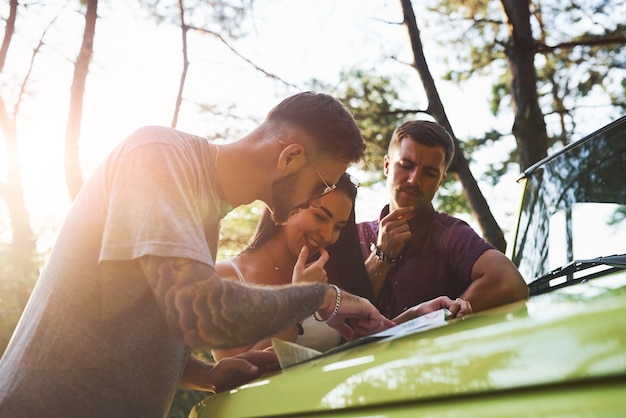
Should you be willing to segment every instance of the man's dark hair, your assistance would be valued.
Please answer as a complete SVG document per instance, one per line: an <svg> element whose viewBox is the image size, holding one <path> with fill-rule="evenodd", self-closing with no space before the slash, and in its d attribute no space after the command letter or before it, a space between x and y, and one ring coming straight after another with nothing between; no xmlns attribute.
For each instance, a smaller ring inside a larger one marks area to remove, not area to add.
<svg viewBox="0 0 626 418"><path fill-rule="evenodd" d="M409 121L402 124L395 129L387 151L390 153L399 146L401 141L407 137L418 143L428 147L440 147L444 149L445 156L444 161L446 170L447 170L454 156L454 143L452 138L445 128L437 123L423 120L417 121Z"/></svg>
<svg viewBox="0 0 626 418"><path fill-rule="evenodd" d="M364 156L365 144L354 118L348 108L335 98L327 94L312 92L304 92L286 98L269 112L266 118L267 121L281 121L297 125L305 131L314 141L312 154L330 155L338 157L348 162L356 162Z"/></svg>

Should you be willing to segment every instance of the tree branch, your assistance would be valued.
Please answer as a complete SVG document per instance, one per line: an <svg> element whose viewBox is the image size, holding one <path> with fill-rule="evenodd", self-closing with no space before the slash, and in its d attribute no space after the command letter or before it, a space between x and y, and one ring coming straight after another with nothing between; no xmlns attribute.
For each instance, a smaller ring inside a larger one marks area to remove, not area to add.
<svg viewBox="0 0 626 418"><path fill-rule="evenodd" d="M397 110L380 112L380 115L386 116L389 115L409 115L422 113L426 114L430 114L429 113L427 109L399 109Z"/></svg>
<svg viewBox="0 0 626 418"><path fill-rule="evenodd" d="M537 43L537 51L542 53L551 52L558 49L570 49L577 46L587 46L591 47L596 46L602 46L609 45L613 44L622 45L626 44L626 36L615 35L607 37L593 38L582 40L577 40L565 42L550 46L542 43Z"/></svg>
<svg viewBox="0 0 626 418"><path fill-rule="evenodd" d="M42 33L39 39L37 46L33 49L30 60L28 69L21 83L18 98L15 104L13 112L16 116L19 112L19 108L21 104L23 96L26 92L26 85L27 85L34 67L35 60L38 55L40 50L45 44L44 39L48 31L54 24L60 15L60 11L49 23ZM65 6L61 10L67 6L68 2L66 2Z"/></svg>
<svg viewBox="0 0 626 418"><path fill-rule="evenodd" d="M185 17L183 0L179 0L178 4L179 8L180 21L182 41L183 69L181 74L174 112L171 124L171 128L176 128L179 114L183 98L183 93L189 66L187 34L189 28L186 23Z"/></svg>
<svg viewBox="0 0 626 418"><path fill-rule="evenodd" d="M268 77L276 80L282 83L287 86L292 87L297 87L297 86L284 80L278 76L265 70L240 53L223 38L220 34L213 31L207 29L194 26L187 26L188 29L192 29L199 32L211 35L215 37L219 40L229 49L237 56L249 64L258 71L262 73Z"/></svg>

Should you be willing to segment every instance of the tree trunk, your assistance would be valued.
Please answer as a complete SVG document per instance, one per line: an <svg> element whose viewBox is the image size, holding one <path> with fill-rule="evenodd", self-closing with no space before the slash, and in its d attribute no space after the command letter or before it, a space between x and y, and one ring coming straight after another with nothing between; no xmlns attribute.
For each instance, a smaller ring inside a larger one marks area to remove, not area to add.
<svg viewBox="0 0 626 418"><path fill-rule="evenodd" d="M11 254L10 279L17 281L29 282L32 275L36 273L36 265L34 261L35 247L35 237L30 225L28 213L25 206L23 193L17 131L16 115L9 112L3 99L0 96L0 127L4 134L7 160L6 183L0 183L0 198L4 200L9 214L12 237L10 248ZM17 15L18 0L11 0L9 14L6 23L4 36L0 52L0 73L2 73L15 28L15 23ZM20 298L25 302L28 295L26 291Z"/></svg>
<svg viewBox="0 0 626 418"><path fill-rule="evenodd" d="M512 81L511 90L514 114L514 122L512 131L516 139L521 172L547 155L548 140L545 122L538 100L536 73L534 63L534 56L536 52L536 45L531 31L529 1L513 0L501 0L509 35L506 48L506 53Z"/></svg>
<svg viewBox="0 0 626 418"><path fill-rule="evenodd" d="M95 33L95 28L97 17L97 10L98 0L86 0L87 5L85 19L85 26L81 48L76 61L74 69L74 75L72 84L68 119L66 129L65 152L65 171L67 184L70 197L73 201L83 184L83 179L80 165L79 150L79 143L81 128L83 103L86 81L93 52L93 44Z"/></svg>
<svg viewBox="0 0 626 418"><path fill-rule="evenodd" d="M7 182L0 185L0 197L5 201L9 215L12 234L12 238L10 246L12 258L11 273L12 279L27 282L36 269L34 261L35 247L36 240L29 221L29 215L25 206L22 187L18 140L15 120L7 116L4 102L0 102L0 118L6 146L7 162Z"/></svg>
<svg viewBox="0 0 626 418"><path fill-rule="evenodd" d="M419 29L417 25L414 12L412 7L411 0L401 0L404 16L404 23L407 27L412 47L415 67L419 74L428 99L428 105L427 112L441 125L448 130L454 140L455 146L455 156L449 169L461 183L474 215L482 230L484 239L500 250L504 252L506 247L506 243L503 232L497 223L478 185L469 168L469 164L462 151L450 125L434 82L425 59L423 52Z"/></svg>

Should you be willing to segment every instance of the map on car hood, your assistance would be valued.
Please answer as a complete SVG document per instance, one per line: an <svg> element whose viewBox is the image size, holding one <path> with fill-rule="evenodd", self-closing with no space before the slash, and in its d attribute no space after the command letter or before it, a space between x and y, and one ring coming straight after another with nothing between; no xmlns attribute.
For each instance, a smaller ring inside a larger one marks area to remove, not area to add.
<svg viewBox="0 0 626 418"><path fill-rule="evenodd" d="M323 353L313 349L287 341L276 338L272 338L272 347L277 356L281 369L284 369L309 360L345 350L359 345L378 340L385 339L393 339L420 332L430 329L445 325L450 314L447 309L442 309L418 317L382 331L378 333L367 336L342 344Z"/></svg>

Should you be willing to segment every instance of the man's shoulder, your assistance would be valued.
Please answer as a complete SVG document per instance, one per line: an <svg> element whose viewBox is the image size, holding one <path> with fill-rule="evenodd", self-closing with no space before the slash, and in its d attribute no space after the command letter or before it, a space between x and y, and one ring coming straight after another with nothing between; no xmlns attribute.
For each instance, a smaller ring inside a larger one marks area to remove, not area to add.
<svg viewBox="0 0 626 418"><path fill-rule="evenodd" d="M440 237L448 242L471 246L473 248L483 248L483 250L491 247L471 225L463 219L450 215L451 214L437 212L435 222L439 225Z"/></svg>
<svg viewBox="0 0 626 418"><path fill-rule="evenodd" d="M436 212L433 220L443 235L451 235L456 238L467 237L476 237L480 238L480 236L476 230L466 221L458 217L442 212Z"/></svg>
<svg viewBox="0 0 626 418"><path fill-rule="evenodd" d="M147 125L137 129L128 136L127 141L137 145L145 143L174 143L186 140L199 138L198 136L177 130L169 127L156 125Z"/></svg>
<svg viewBox="0 0 626 418"><path fill-rule="evenodd" d="M192 157L201 156L209 145L209 141L205 138L164 126L152 125L148 125L137 129L125 138L115 149L112 154L114 156L120 156L129 154L140 150L144 156L146 152L156 155L167 156L173 152Z"/></svg>
<svg viewBox="0 0 626 418"><path fill-rule="evenodd" d="M447 226L462 226L471 228L469 224L464 220L458 217L449 214L444 212L435 212L434 216L434 220L437 222Z"/></svg>

